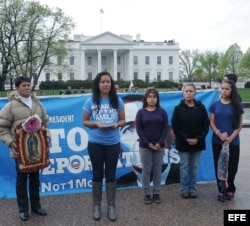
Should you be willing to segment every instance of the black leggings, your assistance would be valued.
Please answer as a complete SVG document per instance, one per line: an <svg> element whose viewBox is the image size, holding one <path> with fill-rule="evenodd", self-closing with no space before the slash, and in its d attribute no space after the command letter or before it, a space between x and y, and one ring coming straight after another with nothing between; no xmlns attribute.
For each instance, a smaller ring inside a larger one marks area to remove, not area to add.
<svg viewBox="0 0 250 226"><path fill-rule="evenodd" d="M105 174L106 182L114 182L116 179L116 170L119 156L120 152L120 143L119 143L112 145L102 145L94 143L88 142L88 150L93 170L93 176L92 180L96 182L102 182L104 176L104 172L105 170Z"/></svg>

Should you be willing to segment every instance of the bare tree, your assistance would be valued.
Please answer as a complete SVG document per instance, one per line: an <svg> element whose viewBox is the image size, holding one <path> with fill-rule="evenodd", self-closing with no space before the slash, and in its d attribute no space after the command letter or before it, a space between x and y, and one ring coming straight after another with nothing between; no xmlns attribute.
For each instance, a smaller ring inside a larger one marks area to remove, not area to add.
<svg viewBox="0 0 250 226"><path fill-rule="evenodd" d="M198 58L197 59L198 54L198 50L192 50L194 51L187 50L183 50L185 51L181 51L180 58L180 75L182 78L183 79L187 81L191 81L193 78L195 74L195 71L197 66Z"/></svg>
<svg viewBox="0 0 250 226"><path fill-rule="evenodd" d="M241 77L249 77L250 75L250 47L243 56L239 64L238 71L238 75Z"/></svg>
<svg viewBox="0 0 250 226"><path fill-rule="evenodd" d="M0 51L2 54L1 62L3 66L0 80L1 90L3 90L5 80L12 75L25 75L31 78L33 82L32 84L34 89L44 67L56 64L57 63L50 60L56 56L62 58L66 56L69 50L66 45L70 32L75 26L71 18L67 17L60 8L51 9L46 5L42 5L35 1L9 0L0 0L0 8L1 12L0 21L2 25L0 29Z"/></svg>
<svg viewBox="0 0 250 226"><path fill-rule="evenodd" d="M243 56L243 52L241 50L240 46L237 44L232 44L225 53L224 58L225 63L226 61L226 69L227 73L231 73L238 74L238 67Z"/></svg>

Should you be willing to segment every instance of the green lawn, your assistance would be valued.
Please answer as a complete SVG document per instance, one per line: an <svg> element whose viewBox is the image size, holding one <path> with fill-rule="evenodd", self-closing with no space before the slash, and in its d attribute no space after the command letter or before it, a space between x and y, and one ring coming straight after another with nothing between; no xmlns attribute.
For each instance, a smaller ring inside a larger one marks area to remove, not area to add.
<svg viewBox="0 0 250 226"><path fill-rule="evenodd" d="M242 99L242 102L250 102L250 88L239 88L238 90L240 95Z"/></svg>

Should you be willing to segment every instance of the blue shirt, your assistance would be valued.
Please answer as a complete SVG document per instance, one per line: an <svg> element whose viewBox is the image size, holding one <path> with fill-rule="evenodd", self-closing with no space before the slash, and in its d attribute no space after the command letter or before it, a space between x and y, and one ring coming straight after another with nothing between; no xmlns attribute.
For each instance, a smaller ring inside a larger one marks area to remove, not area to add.
<svg viewBox="0 0 250 226"><path fill-rule="evenodd" d="M233 121L234 117L232 109L232 105L231 103L227 104L223 104L220 100L215 102L210 106L210 107L209 111L215 115L215 124L217 128L218 129L219 129L221 133L227 132L228 136L230 136L233 132L234 130L233 125ZM217 144L221 144L224 142L214 133L213 132L212 142ZM235 139L230 143L234 145L238 145L240 144L239 133L235 138ZM240 113L242 114L244 113L243 106Z"/></svg>
<svg viewBox="0 0 250 226"><path fill-rule="evenodd" d="M97 106L95 102L94 104L92 97L90 97L85 102L83 107L83 111L85 111L90 114L90 121L95 122L103 122L101 123L108 125L106 126L111 125L118 122L119 120L119 110L123 110L124 108L124 104L122 100L118 97L119 104L118 109L118 110L115 109L110 107L109 101L109 97L105 98L101 98L99 111L97 113ZM119 128L113 129L112 128L102 129L96 127L94 128L89 128L89 134L88 132L90 142L95 143L106 145L111 145L116 144L120 142L120 137Z"/></svg>

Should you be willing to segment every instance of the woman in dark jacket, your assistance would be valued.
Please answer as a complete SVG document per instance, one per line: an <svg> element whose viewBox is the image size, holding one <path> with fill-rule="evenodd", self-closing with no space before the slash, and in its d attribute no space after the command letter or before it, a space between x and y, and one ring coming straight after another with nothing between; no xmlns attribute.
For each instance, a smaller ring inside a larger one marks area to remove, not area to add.
<svg viewBox="0 0 250 226"><path fill-rule="evenodd" d="M176 137L176 148L179 152L180 158L180 171L181 193L182 198L196 198L197 196L196 179L200 161L201 151L206 149L205 138L208 132L209 128L209 120L207 112L204 105L201 102L194 99L196 92L196 87L191 83L187 83L183 88L183 93L184 99L180 101L179 105L176 106L172 117L172 127Z"/></svg>

